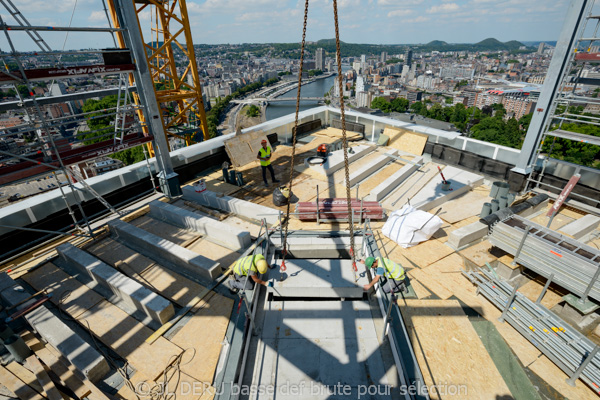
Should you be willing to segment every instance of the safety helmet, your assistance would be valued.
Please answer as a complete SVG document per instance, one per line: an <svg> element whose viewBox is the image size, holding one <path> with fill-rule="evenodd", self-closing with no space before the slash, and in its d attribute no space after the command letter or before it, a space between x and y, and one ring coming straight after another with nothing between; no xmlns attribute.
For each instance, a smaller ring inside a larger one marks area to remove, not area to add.
<svg viewBox="0 0 600 400"><path fill-rule="evenodd" d="M262 274L266 273L268 268L268 264L267 264L266 260L262 259L256 262L256 266L258 270L259 273Z"/></svg>
<svg viewBox="0 0 600 400"><path fill-rule="evenodd" d="M373 257L367 257L365 260L365 264L367 268L371 268L373 265L375 261L375 258Z"/></svg>
<svg viewBox="0 0 600 400"><path fill-rule="evenodd" d="M267 144L267 140L263 139L261 142L261 144Z"/></svg>

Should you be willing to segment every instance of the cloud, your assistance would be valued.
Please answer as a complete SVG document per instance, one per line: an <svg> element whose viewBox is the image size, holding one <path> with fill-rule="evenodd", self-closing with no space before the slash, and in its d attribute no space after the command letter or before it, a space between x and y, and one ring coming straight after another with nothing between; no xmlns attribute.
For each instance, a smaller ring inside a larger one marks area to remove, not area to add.
<svg viewBox="0 0 600 400"><path fill-rule="evenodd" d="M430 19L429 17L419 16L419 17L412 19L403 19L402 22L405 23L420 23L430 21Z"/></svg>
<svg viewBox="0 0 600 400"><path fill-rule="evenodd" d="M461 8L455 3L445 3L447 4L442 4L434 6L425 11L428 13L442 13L453 12L458 10Z"/></svg>
<svg viewBox="0 0 600 400"><path fill-rule="evenodd" d="M106 21L106 14L102 11L94 11L89 15L88 20L91 21L98 22L102 21Z"/></svg>
<svg viewBox="0 0 600 400"><path fill-rule="evenodd" d="M389 17L397 17L409 15L414 13L414 11L413 10L401 9L402 10L397 10L391 11L386 15Z"/></svg>
<svg viewBox="0 0 600 400"><path fill-rule="evenodd" d="M398 6L399 1L397 0L377 0L377 5L382 6ZM404 0L406 1L402 1L402 5L407 6L413 5L417 5L423 3L423 0Z"/></svg>

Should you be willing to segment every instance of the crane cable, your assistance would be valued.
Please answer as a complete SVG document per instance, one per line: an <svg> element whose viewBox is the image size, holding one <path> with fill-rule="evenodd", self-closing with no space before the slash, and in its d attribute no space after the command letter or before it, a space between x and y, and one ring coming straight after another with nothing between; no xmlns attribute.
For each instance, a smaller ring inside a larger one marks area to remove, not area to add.
<svg viewBox="0 0 600 400"><path fill-rule="evenodd" d="M299 72L298 77L298 86L296 104L294 128L292 132L292 148L290 172L289 183L289 188L290 198L291 198L293 183L294 167L296 148L296 140L299 118L299 110L301 90L305 44L309 0L305 0L305 5L302 37ZM290 210L290 202L288 199L286 210L286 216L284 222L284 235L282 257L280 268L280 272L285 272L286 270L285 260L287 253L287 244Z"/></svg>
<svg viewBox="0 0 600 400"><path fill-rule="evenodd" d="M346 132L345 114L342 79L341 59L339 33L337 5L337 0L333 0L334 18L335 26L336 56L338 75L338 85L339 91L342 132L342 137L344 160L346 195L348 211L348 217L350 240L350 256L351 254L353 268L356 273L357 270L356 261L354 249L355 245L354 241L353 222L353 216L351 200L349 173L348 148L348 144Z"/></svg>

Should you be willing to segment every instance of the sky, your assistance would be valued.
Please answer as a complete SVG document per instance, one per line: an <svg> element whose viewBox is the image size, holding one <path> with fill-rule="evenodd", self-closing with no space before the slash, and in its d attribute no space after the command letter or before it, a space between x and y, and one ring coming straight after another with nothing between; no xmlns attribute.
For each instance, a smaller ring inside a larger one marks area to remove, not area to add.
<svg viewBox="0 0 600 400"><path fill-rule="evenodd" d="M340 40L351 43L392 44L414 44L440 40L452 43L474 43L490 37L503 41L513 40L526 41L557 41L570 0L338 0ZM274 0L186 0L194 44L297 42L301 40L304 9L304 1ZM101 0L13 0L15 4L32 25L45 26L73 26L108 26ZM309 42L335 37L332 0L310 0L306 38ZM65 32L44 32L43 37L54 50L112 47L112 40L107 33L94 34L70 33L67 38ZM34 50L34 44L24 33L13 32L11 36L20 50ZM142 23L145 41L149 43L150 12L142 12ZM16 23L5 9L0 9L1 18L9 25ZM7 39L1 34L0 47L2 51L9 51Z"/></svg>

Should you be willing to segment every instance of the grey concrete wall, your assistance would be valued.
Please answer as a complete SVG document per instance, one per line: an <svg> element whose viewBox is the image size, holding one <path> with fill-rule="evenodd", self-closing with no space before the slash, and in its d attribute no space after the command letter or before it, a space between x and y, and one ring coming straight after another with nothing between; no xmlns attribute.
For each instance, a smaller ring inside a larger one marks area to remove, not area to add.
<svg viewBox="0 0 600 400"><path fill-rule="evenodd" d="M217 197L216 193L206 190L199 193L191 186L186 186L182 188L184 199L190 201L219 210L239 215L260 221L265 218L268 224L272 225L278 222L278 210L268 207L263 206L247 201L228 196Z"/></svg>
<svg viewBox="0 0 600 400"><path fill-rule="evenodd" d="M106 360L99 352L80 337L59 318L52 313L44 304L28 313L24 317L37 333L49 344L59 351L75 368L80 376L95 382L99 381L110 369ZM30 296L28 292L5 273L0 273L0 297L9 304L14 305ZM31 302L27 302L17 307L17 310L25 308Z"/></svg>
<svg viewBox="0 0 600 400"><path fill-rule="evenodd" d="M66 243L57 247L58 253L64 263L73 267L82 274L87 276L92 280L84 283L104 295L108 291L133 309L140 311L146 316L162 325L168 321L174 314L174 309L171 302L150 290L136 281L123 274L94 256L70 244ZM97 290L98 286L105 290Z"/></svg>
<svg viewBox="0 0 600 400"><path fill-rule="evenodd" d="M218 244L236 251L245 249L251 245L251 238L250 233L213 219L201 216L193 212L159 201L154 201L150 203L150 216L170 224L197 232L202 235L206 236L207 239Z"/></svg>
<svg viewBox="0 0 600 400"><path fill-rule="evenodd" d="M177 272L185 271L190 275L212 281L220 274L219 263L180 246L132 225L119 220L108 222L108 226L112 236L129 247L148 257L160 262Z"/></svg>

